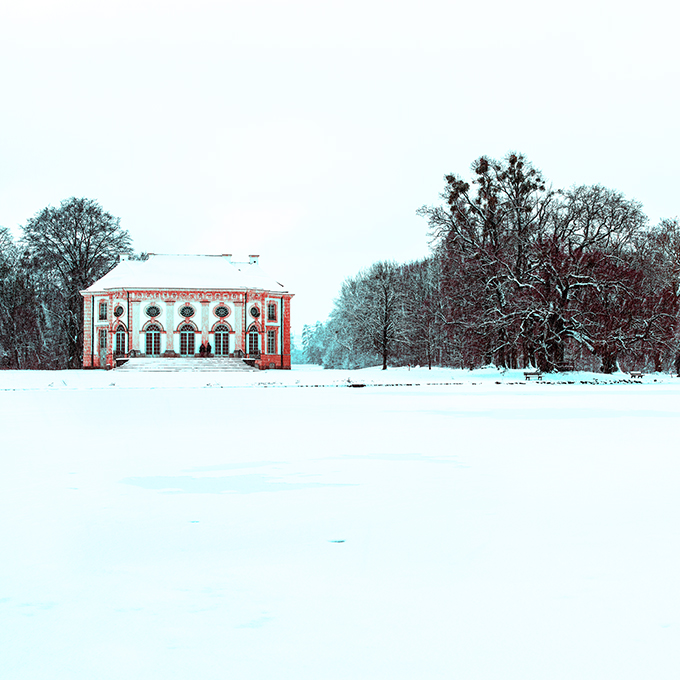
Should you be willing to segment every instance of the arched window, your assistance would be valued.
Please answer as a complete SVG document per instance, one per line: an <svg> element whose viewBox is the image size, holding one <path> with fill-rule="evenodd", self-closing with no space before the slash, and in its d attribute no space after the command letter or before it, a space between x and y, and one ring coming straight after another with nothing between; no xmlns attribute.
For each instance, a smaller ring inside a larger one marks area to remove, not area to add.
<svg viewBox="0 0 680 680"><path fill-rule="evenodd" d="M220 325L214 328L214 345L215 343L214 354L217 356L225 356L229 354L229 328L224 325Z"/></svg>
<svg viewBox="0 0 680 680"><path fill-rule="evenodd" d="M160 326L151 323L146 330L146 355L156 356L160 355Z"/></svg>
<svg viewBox="0 0 680 680"><path fill-rule="evenodd" d="M248 333L248 354L254 355L259 354L259 335L256 327L252 326Z"/></svg>
<svg viewBox="0 0 680 680"><path fill-rule="evenodd" d="M125 354L126 348L126 333L125 329L122 325L117 328L115 338L115 355L120 356Z"/></svg>
<svg viewBox="0 0 680 680"><path fill-rule="evenodd" d="M191 325L187 324L180 327L180 354L186 356L193 356L195 353L195 330Z"/></svg>

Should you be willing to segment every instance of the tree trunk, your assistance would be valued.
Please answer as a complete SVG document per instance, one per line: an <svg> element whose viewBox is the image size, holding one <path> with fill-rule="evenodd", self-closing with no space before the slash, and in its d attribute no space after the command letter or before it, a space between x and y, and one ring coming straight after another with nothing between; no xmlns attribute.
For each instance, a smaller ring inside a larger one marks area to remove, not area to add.
<svg viewBox="0 0 680 680"><path fill-rule="evenodd" d="M608 350L603 350L601 355L602 365L602 372L606 374L610 374L614 373L616 369L617 355L616 351Z"/></svg>

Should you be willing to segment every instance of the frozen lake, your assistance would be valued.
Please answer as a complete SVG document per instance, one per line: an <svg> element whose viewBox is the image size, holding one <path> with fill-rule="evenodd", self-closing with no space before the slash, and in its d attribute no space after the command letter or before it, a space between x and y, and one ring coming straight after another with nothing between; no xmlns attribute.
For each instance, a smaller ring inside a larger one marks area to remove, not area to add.
<svg viewBox="0 0 680 680"><path fill-rule="evenodd" d="M0 372L0 410L3 427L0 485L0 676L5 680L166 680L173 679L416 680L677 679L680 668L680 464L677 437L680 422L680 380L666 376L630 385L621 374L609 384L587 384L594 376L572 375L562 384L524 384L519 373L404 370L347 372L299 370L245 375ZM368 384L362 389L347 388L348 377Z"/></svg>

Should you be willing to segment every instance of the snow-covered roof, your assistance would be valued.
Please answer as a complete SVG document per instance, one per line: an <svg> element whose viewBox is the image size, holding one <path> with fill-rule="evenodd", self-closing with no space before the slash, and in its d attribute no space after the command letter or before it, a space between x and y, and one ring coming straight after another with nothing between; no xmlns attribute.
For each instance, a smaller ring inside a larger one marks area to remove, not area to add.
<svg viewBox="0 0 680 680"><path fill-rule="evenodd" d="M283 285L268 275L260 269L257 256L251 256L249 262L231 262L231 256L223 255L150 255L147 261L123 260L110 272L87 288L83 293L94 293L120 289L209 290L241 289L286 292Z"/></svg>

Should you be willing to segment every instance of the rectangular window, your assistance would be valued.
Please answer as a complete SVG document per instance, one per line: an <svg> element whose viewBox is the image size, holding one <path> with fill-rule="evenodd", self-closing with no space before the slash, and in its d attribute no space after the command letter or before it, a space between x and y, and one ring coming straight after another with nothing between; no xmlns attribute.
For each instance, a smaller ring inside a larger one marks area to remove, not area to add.
<svg viewBox="0 0 680 680"><path fill-rule="evenodd" d="M107 331L104 329L100 329L99 332L99 344L100 350L105 350L107 346Z"/></svg>
<svg viewBox="0 0 680 680"><path fill-rule="evenodd" d="M276 321L276 311L277 305L274 303L269 303L268 306L268 314L267 319L270 321Z"/></svg>
<svg viewBox="0 0 680 680"><path fill-rule="evenodd" d="M276 331L270 330L267 333L267 354L276 354Z"/></svg>
<svg viewBox="0 0 680 680"><path fill-rule="evenodd" d="M99 320L106 320L107 318L107 302L102 300L99 304Z"/></svg>
<svg viewBox="0 0 680 680"><path fill-rule="evenodd" d="M255 355L259 354L259 336L256 330L252 329L248 334L248 354Z"/></svg>

